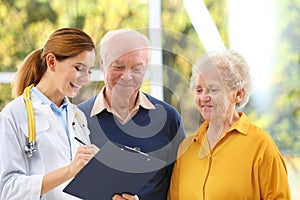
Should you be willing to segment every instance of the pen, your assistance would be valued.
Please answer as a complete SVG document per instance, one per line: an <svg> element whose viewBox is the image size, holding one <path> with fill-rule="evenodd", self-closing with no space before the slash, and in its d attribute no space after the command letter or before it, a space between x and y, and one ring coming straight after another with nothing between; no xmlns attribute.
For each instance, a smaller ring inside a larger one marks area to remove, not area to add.
<svg viewBox="0 0 300 200"><path fill-rule="evenodd" d="M78 138L76 137L73 138L83 145L87 145L85 143Z"/></svg>

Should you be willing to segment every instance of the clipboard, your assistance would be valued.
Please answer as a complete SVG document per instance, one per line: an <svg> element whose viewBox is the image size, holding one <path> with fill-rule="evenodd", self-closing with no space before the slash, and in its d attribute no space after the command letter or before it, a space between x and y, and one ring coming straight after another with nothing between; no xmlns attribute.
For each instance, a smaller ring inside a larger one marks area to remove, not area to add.
<svg viewBox="0 0 300 200"><path fill-rule="evenodd" d="M158 171L166 165L166 162L157 158L151 156L133 148L116 144L108 141L101 149L79 173L74 178L64 189L64 192L75 196L85 200L110 200L114 194L123 194L121 193L137 194Z"/></svg>

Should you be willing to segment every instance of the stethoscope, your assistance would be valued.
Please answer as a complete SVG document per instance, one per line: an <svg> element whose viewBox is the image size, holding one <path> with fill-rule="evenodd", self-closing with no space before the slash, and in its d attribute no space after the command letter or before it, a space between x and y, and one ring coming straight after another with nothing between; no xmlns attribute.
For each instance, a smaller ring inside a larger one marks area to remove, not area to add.
<svg viewBox="0 0 300 200"><path fill-rule="evenodd" d="M32 84L24 89L23 96L27 111L28 121L28 139L27 144L25 147L25 155L29 158L30 158L35 155L36 151L36 138L34 117L34 113L31 99L30 92L30 91L34 85L35 84ZM84 131L83 126L85 125L83 124L81 119L78 113L76 111L75 116L75 117L80 123L78 124L82 124L81 127Z"/></svg>
<svg viewBox="0 0 300 200"><path fill-rule="evenodd" d="M25 153L28 158L31 158L36 152L36 147L35 128L34 115L32 103L30 95L30 91L31 89L34 85L32 84L24 89L23 97L24 99L27 111L28 121L28 142L26 146L25 147Z"/></svg>

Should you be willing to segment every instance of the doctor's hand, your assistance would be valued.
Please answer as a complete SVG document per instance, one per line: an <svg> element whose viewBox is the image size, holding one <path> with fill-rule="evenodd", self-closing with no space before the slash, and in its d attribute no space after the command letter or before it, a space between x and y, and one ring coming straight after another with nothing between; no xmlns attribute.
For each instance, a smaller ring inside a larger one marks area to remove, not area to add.
<svg viewBox="0 0 300 200"><path fill-rule="evenodd" d="M113 196L112 199L113 200L139 200L139 197L136 195L132 196L134 195L124 194L123 193L121 197L121 195L117 195L117 194Z"/></svg>
<svg viewBox="0 0 300 200"><path fill-rule="evenodd" d="M93 145L83 145L79 147L78 148L76 154L73 160L69 165L69 169L70 171L73 175L74 176L88 163L99 150L99 149L97 146Z"/></svg>

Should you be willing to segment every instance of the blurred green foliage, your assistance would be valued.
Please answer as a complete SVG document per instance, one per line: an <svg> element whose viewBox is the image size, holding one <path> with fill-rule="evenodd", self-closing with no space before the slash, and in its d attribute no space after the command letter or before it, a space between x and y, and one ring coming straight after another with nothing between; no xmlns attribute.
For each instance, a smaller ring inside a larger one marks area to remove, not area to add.
<svg viewBox="0 0 300 200"><path fill-rule="evenodd" d="M3 106L7 104L13 99L12 95L11 88L10 84L6 84L0 83L0 106L1 104L0 111L2 107L5 107Z"/></svg>
<svg viewBox="0 0 300 200"><path fill-rule="evenodd" d="M148 1L144 0L54 0L50 1L44 0L0 0L0 72L15 72L25 56L35 49L42 48L43 44L54 30L63 27L77 27L82 29L92 36L97 46L104 33L111 29L127 27L135 29L148 28ZM282 152L291 154L300 153L300 44L300 28L299 24L300 14L300 2L295 0L287 1L274 1L275 8L277 29L274 34L276 41L274 52L274 61L271 73L271 97L261 95L263 100L259 102L251 100L244 110L250 118L261 127L268 131ZM194 104L193 98L187 86L191 74L192 62L204 52L201 42L197 36L184 7L182 0L162 0L162 27L172 31L163 32L163 64L170 67L164 69L164 84L173 88L164 87L164 99L176 107L182 114L188 133L192 133L202 121ZM228 11L227 2L222 0L204 0L226 46L229 47L228 26ZM101 90L103 83L89 83L80 95L71 101L78 103ZM0 111L11 99L11 89L9 84L0 84ZM268 102L264 107L258 109L258 104L263 104L263 101ZM170 78L170 74L178 73L178 76ZM149 91L149 86L144 86L145 91Z"/></svg>

